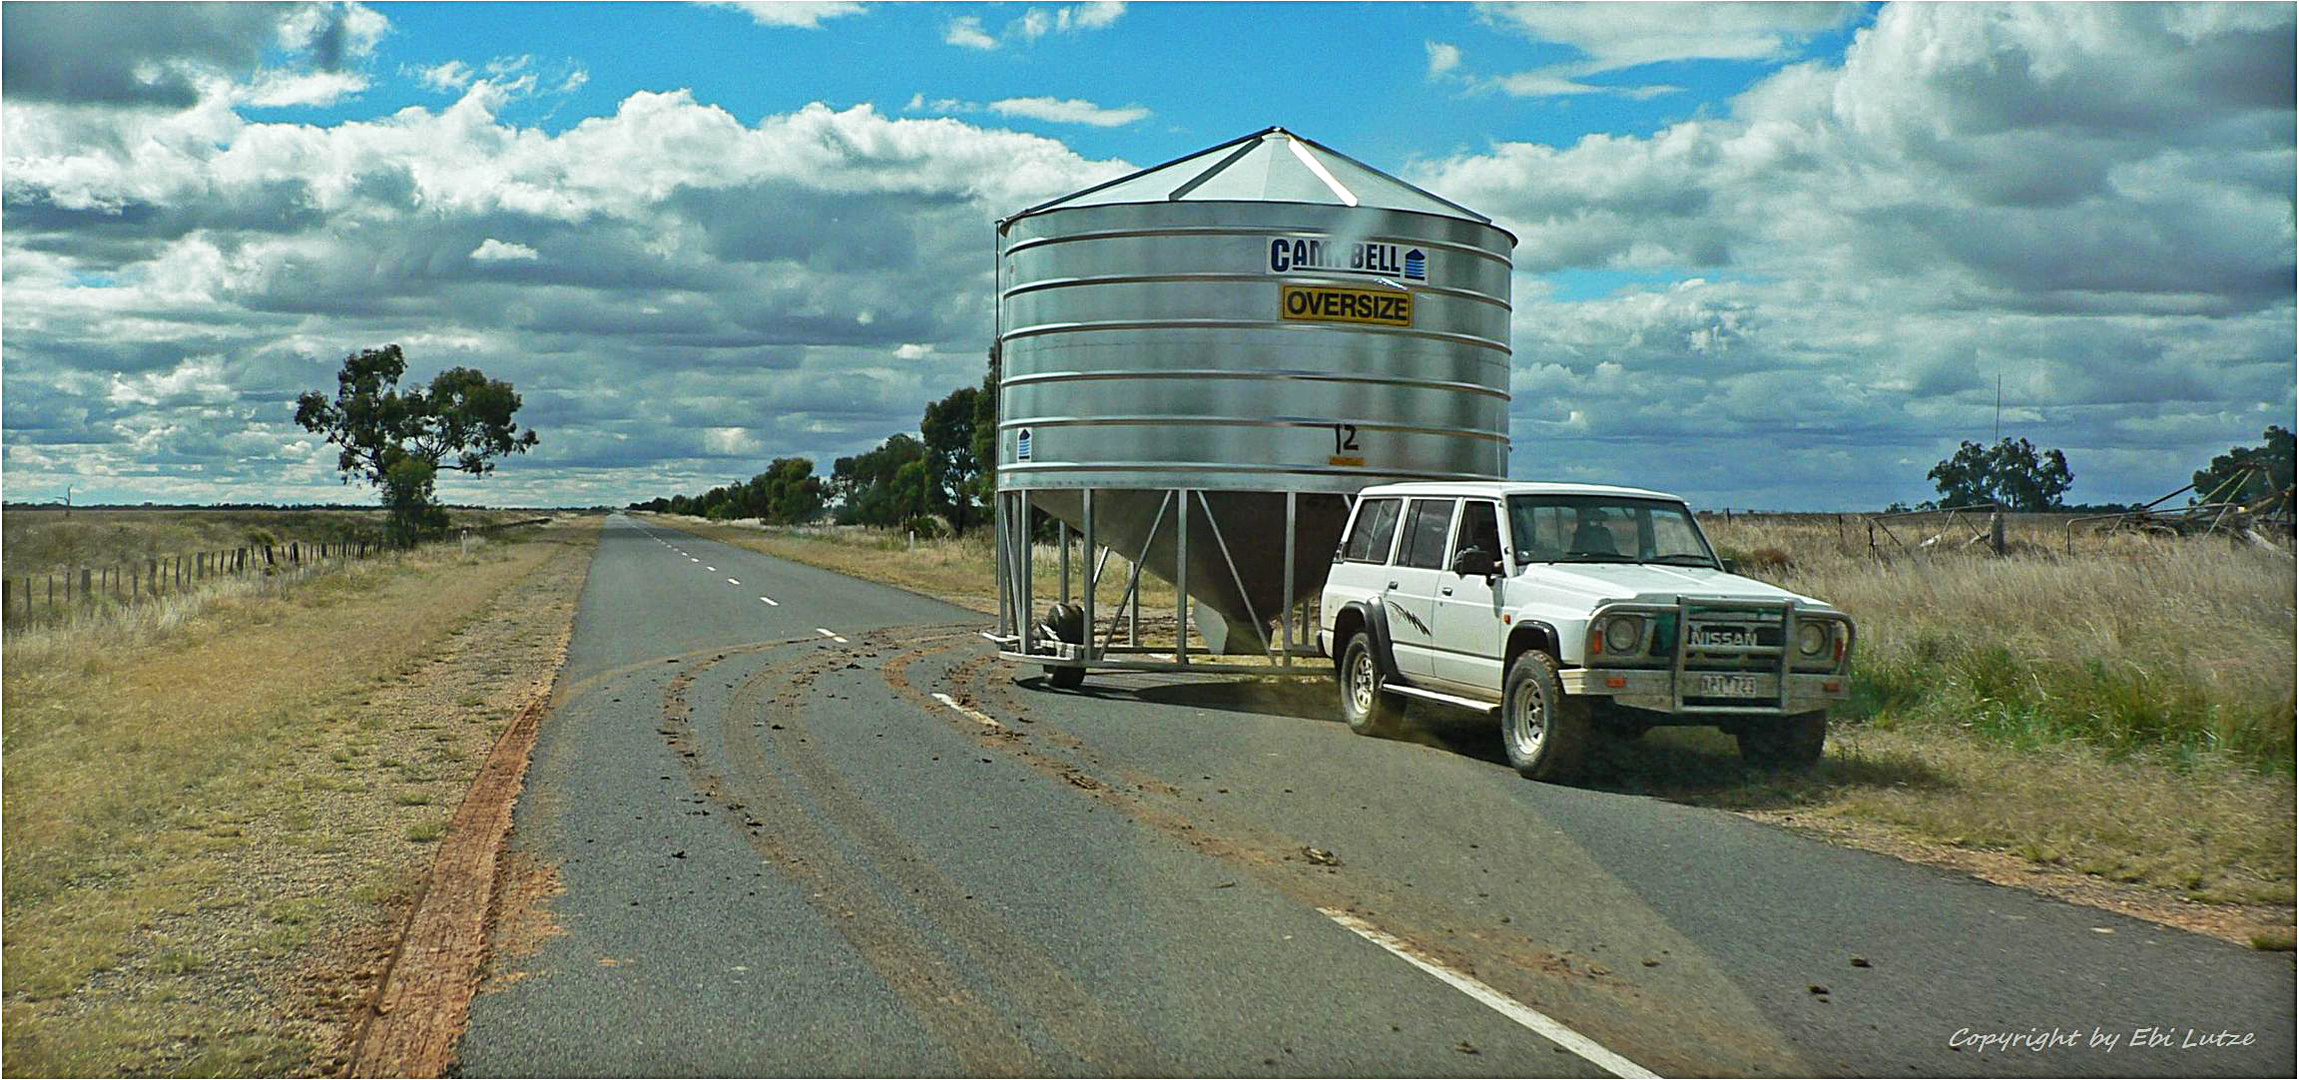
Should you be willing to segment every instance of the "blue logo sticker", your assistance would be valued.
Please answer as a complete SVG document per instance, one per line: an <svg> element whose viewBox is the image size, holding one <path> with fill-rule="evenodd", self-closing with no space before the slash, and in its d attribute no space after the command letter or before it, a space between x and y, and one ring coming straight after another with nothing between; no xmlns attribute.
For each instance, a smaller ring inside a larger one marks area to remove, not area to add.
<svg viewBox="0 0 2299 1080"><path fill-rule="evenodd" d="M1406 278L1416 280L1426 280L1426 256L1420 249L1412 249L1407 252L1404 258L1404 274Z"/></svg>
<svg viewBox="0 0 2299 1080"><path fill-rule="evenodd" d="M1028 428L1019 429L1017 440L1017 460L1022 461L1032 461L1032 431Z"/></svg>

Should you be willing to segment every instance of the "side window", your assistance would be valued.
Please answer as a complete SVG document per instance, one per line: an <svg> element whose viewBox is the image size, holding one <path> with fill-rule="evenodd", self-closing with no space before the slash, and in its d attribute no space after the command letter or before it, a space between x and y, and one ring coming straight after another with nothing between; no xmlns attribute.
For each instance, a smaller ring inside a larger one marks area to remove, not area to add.
<svg viewBox="0 0 2299 1080"><path fill-rule="evenodd" d="M1379 499L1369 501L1358 513L1353 530L1343 545L1341 556L1342 560L1379 563L1386 561L1397 525L1402 499Z"/></svg>
<svg viewBox="0 0 2299 1080"><path fill-rule="evenodd" d="M1397 559L1398 566L1438 570L1443 567L1445 548L1455 504L1450 500L1415 500L1407 520L1407 532Z"/></svg>
<svg viewBox="0 0 2299 1080"><path fill-rule="evenodd" d="M1491 558L1497 560L1502 557L1496 508L1491 502L1468 501L1464 503L1454 550L1456 554L1474 548L1484 552Z"/></svg>

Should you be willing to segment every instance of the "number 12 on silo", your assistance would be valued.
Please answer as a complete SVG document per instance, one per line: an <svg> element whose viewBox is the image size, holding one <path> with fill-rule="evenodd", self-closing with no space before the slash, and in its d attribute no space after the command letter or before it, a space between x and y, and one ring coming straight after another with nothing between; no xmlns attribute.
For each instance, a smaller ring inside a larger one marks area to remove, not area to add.
<svg viewBox="0 0 2299 1080"><path fill-rule="evenodd" d="M1355 424L1332 424L1335 442L1335 454L1362 449L1358 442L1358 429Z"/></svg>

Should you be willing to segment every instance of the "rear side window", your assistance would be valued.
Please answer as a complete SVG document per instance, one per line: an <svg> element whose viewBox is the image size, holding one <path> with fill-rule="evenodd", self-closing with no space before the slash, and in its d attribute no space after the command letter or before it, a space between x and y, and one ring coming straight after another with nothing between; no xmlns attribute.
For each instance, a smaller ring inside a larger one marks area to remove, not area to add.
<svg viewBox="0 0 2299 1080"><path fill-rule="evenodd" d="M1415 500L1407 520L1407 530L1397 561L1398 565L1413 568L1438 569L1443 568L1445 549L1454 508L1451 500Z"/></svg>
<svg viewBox="0 0 2299 1080"><path fill-rule="evenodd" d="M1402 499L1371 499L1359 510L1353 529L1341 550L1341 558L1346 561L1369 562L1377 563L1386 561L1399 518Z"/></svg>

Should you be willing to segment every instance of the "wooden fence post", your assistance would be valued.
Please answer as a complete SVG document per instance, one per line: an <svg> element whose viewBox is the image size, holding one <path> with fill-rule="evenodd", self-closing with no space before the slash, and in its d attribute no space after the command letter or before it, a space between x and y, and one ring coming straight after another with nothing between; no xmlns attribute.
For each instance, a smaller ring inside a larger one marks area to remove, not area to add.
<svg viewBox="0 0 2299 1080"><path fill-rule="evenodd" d="M91 587L92 579L92 570L83 567L80 571L79 588L79 595L82 602L91 602L93 598Z"/></svg>

